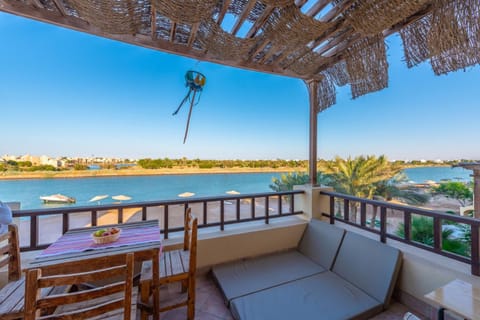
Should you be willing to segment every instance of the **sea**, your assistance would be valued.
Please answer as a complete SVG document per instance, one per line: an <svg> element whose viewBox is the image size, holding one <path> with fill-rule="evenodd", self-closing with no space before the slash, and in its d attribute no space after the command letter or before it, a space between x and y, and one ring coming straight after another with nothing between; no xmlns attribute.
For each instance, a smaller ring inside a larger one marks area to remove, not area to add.
<svg viewBox="0 0 480 320"><path fill-rule="evenodd" d="M6 202L15 201L21 203L21 209L32 209L51 208L53 205L44 205L38 197L59 193L76 198L76 203L68 206L81 206L101 204L109 204L117 202L110 197L118 195L125 195L132 199L124 202L135 202L179 199L179 194L187 192L194 193L193 197L200 197L225 195L227 191L234 190L241 193L259 193L272 191L269 186L275 177L280 177L282 173L236 173L234 174L199 174L177 175L97 177L54 179L34 179L0 180L0 200ZM447 181L471 181L471 171L462 168L440 167L420 167L404 169L408 181L419 183L430 180L438 182ZM89 202L92 198L100 195L108 195L108 197L98 202Z"/></svg>

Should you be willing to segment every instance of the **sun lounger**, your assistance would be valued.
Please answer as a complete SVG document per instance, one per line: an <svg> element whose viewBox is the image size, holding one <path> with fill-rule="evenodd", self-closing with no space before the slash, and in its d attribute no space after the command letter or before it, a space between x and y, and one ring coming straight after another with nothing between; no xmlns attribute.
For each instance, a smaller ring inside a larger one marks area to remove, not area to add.
<svg viewBox="0 0 480 320"><path fill-rule="evenodd" d="M323 272L331 268L344 234L344 230L328 224L318 221L312 221L307 227L297 249L265 256L237 261L214 267L212 271L228 304L232 299L276 286L281 284L300 279Z"/></svg>
<svg viewBox="0 0 480 320"><path fill-rule="evenodd" d="M230 302L230 308L235 319L246 320L274 319L278 320L303 319L366 319L382 311L388 306L401 264L401 255L399 250L349 231L344 236L344 230L319 221L312 221L308 226L297 251L290 252L287 260L287 253L250 259L246 268L241 267L245 262L234 263L214 268L214 273L221 288ZM296 264L304 266L306 257L324 270L308 275L297 271L301 269ZM286 263L282 264L275 264L269 261L285 256ZM288 272L291 265L295 265L294 272ZM235 274L235 278L231 278L225 281L226 277ZM299 262L293 262L289 259L298 259ZM262 263L258 261L268 261L271 263Z"/></svg>

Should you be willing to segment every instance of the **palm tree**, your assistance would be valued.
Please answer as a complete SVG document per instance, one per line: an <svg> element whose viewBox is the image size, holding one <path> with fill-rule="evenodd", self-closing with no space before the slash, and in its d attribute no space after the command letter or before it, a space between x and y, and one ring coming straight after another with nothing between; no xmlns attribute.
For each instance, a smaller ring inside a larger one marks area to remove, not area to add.
<svg viewBox="0 0 480 320"><path fill-rule="evenodd" d="M433 219L429 217L419 216L412 218L411 225L411 240L425 244L432 247L434 244ZM452 229L444 229L442 232L442 249L446 251L452 252L460 255L467 256L469 255L469 246L470 244L468 239L454 238ZM405 238L404 228L404 224L400 223L395 233L400 237Z"/></svg>
<svg viewBox="0 0 480 320"><path fill-rule="evenodd" d="M343 159L337 156L333 161L323 162L319 162L319 170L328 175L330 179L330 184L336 191L359 197L372 199L375 193L378 183L389 180L401 171L401 167L388 161L384 155L378 157L374 156L361 156L354 158L348 157L347 159ZM351 203L352 218L356 220L356 214L357 204Z"/></svg>

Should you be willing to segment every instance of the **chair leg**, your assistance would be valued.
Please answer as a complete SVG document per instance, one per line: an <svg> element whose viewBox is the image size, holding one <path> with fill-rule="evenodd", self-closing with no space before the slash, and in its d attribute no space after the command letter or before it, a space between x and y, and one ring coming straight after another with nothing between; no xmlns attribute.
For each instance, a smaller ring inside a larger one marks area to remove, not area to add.
<svg viewBox="0 0 480 320"><path fill-rule="evenodd" d="M144 281L139 284L140 294L140 300L143 305L148 305L149 303L150 289L150 282L148 281ZM140 308L141 312L141 320L148 320L149 313L145 309L145 308Z"/></svg>
<svg viewBox="0 0 480 320"><path fill-rule="evenodd" d="M190 276L188 280L188 290L187 319L190 320L194 320L195 314L195 277L193 276L194 277Z"/></svg>

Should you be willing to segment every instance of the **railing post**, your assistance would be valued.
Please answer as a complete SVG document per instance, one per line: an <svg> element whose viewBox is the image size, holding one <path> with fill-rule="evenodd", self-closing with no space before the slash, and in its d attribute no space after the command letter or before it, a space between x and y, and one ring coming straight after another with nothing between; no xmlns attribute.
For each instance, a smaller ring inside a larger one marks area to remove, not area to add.
<svg viewBox="0 0 480 320"><path fill-rule="evenodd" d="M224 231L224 224L225 220L224 213L225 213L224 206L224 200L221 200L220 205L220 227L221 231Z"/></svg>
<svg viewBox="0 0 480 320"><path fill-rule="evenodd" d="M255 217L255 198L251 198L251 218L254 219Z"/></svg>
<svg viewBox="0 0 480 320"><path fill-rule="evenodd" d="M411 213L408 211L404 211L404 239L410 241L411 239Z"/></svg>
<svg viewBox="0 0 480 320"><path fill-rule="evenodd" d="M169 231L169 207L170 206L166 205L164 207L164 239L168 239Z"/></svg>
<svg viewBox="0 0 480 320"><path fill-rule="evenodd" d="M366 203L362 202L360 206L360 220L361 226L365 227L366 225Z"/></svg>
<svg viewBox="0 0 480 320"><path fill-rule="evenodd" d="M118 213L117 211L118 219L118 224L122 224L123 222L123 208L118 208Z"/></svg>
<svg viewBox="0 0 480 320"><path fill-rule="evenodd" d="M295 195L292 194L290 197L291 198L290 207L290 213L294 213L295 211Z"/></svg>
<svg viewBox="0 0 480 320"><path fill-rule="evenodd" d="M434 247L435 251L440 252L442 251L442 228L441 219L435 216L434 218L433 216L434 240Z"/></svg>
<svg viewBox="0 0 480 320"><path fill-rule="evenodd" d="M344 219L345 221L349 221L349 211L350 207L349 205L350 201L346 199L344 199Z"/></svg>
<svg viewBox="0 0 480 320"><path fill-rule="evenodd" d="M240 221L240 199L236 199L236 217L237 221Z"/></svg>
<svg viewBox="0 0 480 320"><path fill-rule="evenodd" d="M146 221L147 219L147 208L148 207L144 206L142 208L142 221Z"/></svg>
<svg viewBox="0 0 480 320"><path fill-rule="evenodd" d="M330 196L330 224L334 224L335 222L335 198L334 196Z"/></svg>
<svg viewBox="0 0 480 320"><path fill-rule="evenodd" d="M62 215L62 234L64 234L68 231L69 227L69 214L65 212Z"/></svg>
<svg viewBox="0 0 480 320"><path fill-rule="evenodd" d="M479 237L480 229L480 225L478 224L472 224L471 227L471 273L476 276L480 276L480 235Z"/></svg>
<svg viewBox="0 0 480 320"><path fill-rule="evenodd" d="M95 210L94 209L91 213L91 225L93 226L97 226L97 211Z"/></svg>
<svg viewBox="0 0 480 320"><path fill-rule="evenodd" d="M32 249L37 247L38 239L38 226L37 221L38 217L35 215L31 215L30 218L30 246Z"/></svg>
<svg viewBox="0 0 480 320"><path fill-rule="evenodd" d="M383 206L382 206L380 210L380 240L382 243L386 243L387 235L387 208Z"/></svg>
<svg viewBox="0 0 480 320"><path fill-rule="evenodd" d="M208 208L207 207L207 203L205 200L203 203L203 224L205 224L206 226L207 222L207 212Z"/></svg>
<svg viewBox="0 0 480 320"><path fill-rule="evenodd" d="M265 198L265 223L268 224L269 224L269 198L267 195Z"/></svg>
<svg viewBox="0 0 480 320"><path fill-rule="evenodd" d="M279 195L278 198L278 214L281 215L283 214L282 205L282 196Z"/></svg>

